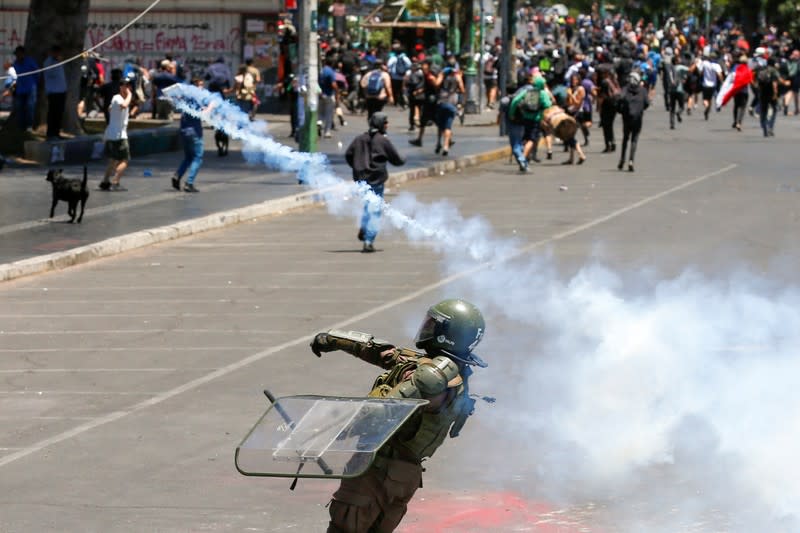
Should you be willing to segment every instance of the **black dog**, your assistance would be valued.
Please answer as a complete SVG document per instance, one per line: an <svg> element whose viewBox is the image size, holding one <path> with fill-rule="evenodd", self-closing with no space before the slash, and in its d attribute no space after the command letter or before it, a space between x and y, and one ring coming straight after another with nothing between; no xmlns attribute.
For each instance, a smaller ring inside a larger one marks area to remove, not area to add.
<svg viewBox="0 0 800 533"><path fill-rule="evenodd" d="M86 202L89 196L89 192L87 188L87 167L83 166L83 177L82 181L78 179L68 179L63 177L63 169L49 171L46 180L52 183L52 204L49 218L53 218L55 208L59 200L64 201L68 203L68 214L71 218L70 223L75 222L77 206L80 201L81 211L77 219L78 224L82 221Z"/></svg>

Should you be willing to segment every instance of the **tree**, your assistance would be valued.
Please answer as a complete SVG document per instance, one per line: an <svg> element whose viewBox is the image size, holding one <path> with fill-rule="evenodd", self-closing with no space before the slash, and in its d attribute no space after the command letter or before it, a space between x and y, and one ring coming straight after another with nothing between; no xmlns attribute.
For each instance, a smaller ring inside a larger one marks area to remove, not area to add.
<svg viewBox="0 0 800 533"><path fill-rule="evenodd" d="M81 53L84 45L90 4L90 0L30 0L29 13L25 37L26 52L41 66L51 46L57 43L62 47L64 58L69 58ZM80 133L81 129L77 114L81 68L81 63L78 59L64 66L68 87L64 126L64 130L71 133ZM22 153L24 137L17 128L13 111L0 134L0 145L5 153ZM45 101L43 83L40 78L38 105L43 106Z"/></svg>

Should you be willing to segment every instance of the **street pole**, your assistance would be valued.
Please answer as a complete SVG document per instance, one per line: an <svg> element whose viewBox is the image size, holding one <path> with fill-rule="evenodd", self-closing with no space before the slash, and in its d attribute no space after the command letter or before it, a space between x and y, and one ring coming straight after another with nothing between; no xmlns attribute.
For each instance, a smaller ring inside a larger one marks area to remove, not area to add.
<svg viewBox="0 0 800 533"><path fill-rule="evenodd" d="M710 33L710 18L711 0L705 0L705 30L706 44L711 44L709 43Z"/></svg>
<svg viewBox="0 0 800 533"><path fill-rule="evenodd" d="M302 60L300 85L306 87L304 103L304 121L301 132L299 149L303 152L317 152L317 134L318 88L318 45L317 18L318 0L302 0L298 2L301 12L301 24L298 30L300 37L298 43L300 47L300 56Z"/></svg>
<svg viewBox="0 0 800 533"><path fill-rule="evenodd" d="M478 52L479 56L479 63L477 80L478 86L478 112L482 114L483 113L484 89L483 77L484 69L484 52L485 18L485 13L484 0L480 0L480 4L479 9L480 13L479 38Z"/></svg>
<svg viewBox="0 0 800 533"><path fill-rule="evenodd" d="M512 64L511 55L510 17L509 0L501 0L500 5L501 22L502 24L501 32L502 48L500 58L499 82L500 98L507 96L507 87L510 73L509 70ZM501 116L500 125L500 135L506 135L506 121Z"/></svg>

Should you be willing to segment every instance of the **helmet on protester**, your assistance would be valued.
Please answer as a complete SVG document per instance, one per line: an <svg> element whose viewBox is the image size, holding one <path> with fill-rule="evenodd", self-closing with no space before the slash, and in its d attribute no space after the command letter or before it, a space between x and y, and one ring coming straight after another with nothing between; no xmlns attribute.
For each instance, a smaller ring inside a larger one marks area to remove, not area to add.
<svg viewBox="0 0 800 533"><path fill-rule="evenodd" d="M446 299L430 307L423 322L420 327L415 339L416 346L431 353L440 353L463 364L474 365L486 368L486 363L471 351L481 342L485 329L485 322L481 312L476 306L464 300L458 299Z"/></svg>

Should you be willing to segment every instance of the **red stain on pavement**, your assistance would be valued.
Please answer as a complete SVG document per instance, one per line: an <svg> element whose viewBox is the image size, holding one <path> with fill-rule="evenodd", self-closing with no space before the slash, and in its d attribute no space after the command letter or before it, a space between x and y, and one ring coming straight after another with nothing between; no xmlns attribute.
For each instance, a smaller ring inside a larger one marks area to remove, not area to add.
<svg viewBox="0 0 800 533"><path fill-rule="evenodd" d="M416 498L411 502L408 513L398 531L404 533L492 532L525 531L540 533L601 533L600 530L589 526L589 514L586 508L558 509L544 502L531 502L512 492L502 492L460 496L452 494L436 494L423 496L419 491Z"/></svg>

